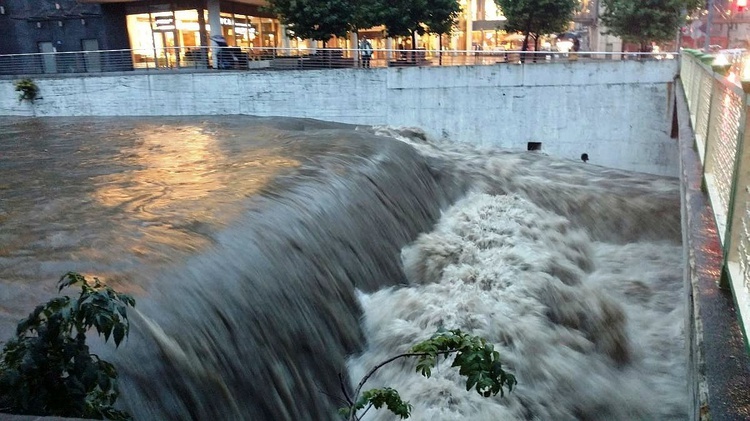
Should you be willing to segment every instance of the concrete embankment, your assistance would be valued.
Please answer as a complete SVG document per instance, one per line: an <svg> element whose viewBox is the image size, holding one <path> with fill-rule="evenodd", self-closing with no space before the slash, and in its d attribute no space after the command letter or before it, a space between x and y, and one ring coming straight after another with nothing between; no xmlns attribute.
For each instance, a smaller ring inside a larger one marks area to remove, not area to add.
<svg viewBox="0 0 750 421"><path fill-rule="evenodd" d="M592 61L466 66L288 71L252 71L202 72L162 71L92 75L55 75L31 76L40 87L40 98L32 104L18 101L13 79L0 79L0 115L37 116L94 116L235 115L304 117L346 123L418 127L432 137L512 149L539 148L550 155L577 160L586 152L591 164L676 177L679 169L676 140L670 138L672 110L668 102L677 70L677 60L621 61Z"/></svg>

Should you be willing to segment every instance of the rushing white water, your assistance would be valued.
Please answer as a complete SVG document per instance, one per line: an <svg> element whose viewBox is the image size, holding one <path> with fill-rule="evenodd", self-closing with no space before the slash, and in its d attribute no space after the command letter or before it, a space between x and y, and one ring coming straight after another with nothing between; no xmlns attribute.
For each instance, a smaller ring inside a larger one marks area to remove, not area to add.
<svg viewBox="0 0 750 421"><path fill-rule="evenodd" d="M438 328L459 329L484 337L499 349L505 368L517 377L519 384L509 395L486 398L465 389L465 381L451 365L452 358L442 361L429 380L414 372L413 361L399 360L380 369L365 387L392 386L414 405L412 420L683 420L687 415L683 314L681 246L672 234L656 240L647 235L635 236L636 229L623 223L577 227L561 209L571 208L564 196L584 186L560 186L571 179L571 170L547 183L559 187L555 212L541 208L519 194L472 193L446 211L433 231L422 235L402 251L402 262L411 285L358 294L364 311L363 326L367 343L366 352L349 360L349 370L354 386L370 368L433 334ZM609 181L606 193L592 199L603 206L628 201L626 209L611 208L614 215L627 212L645 228L665 224L675 228L674 219L665 220L649 206L638 208L643 198L671 191L669 180L651 180L640 194L634 194L634 180ZM394 419L387 410L369 410L364 419L379 420ZM476 155L470 161L484 170L493 159L491 154L482 159ZM533 191L545 190L545 183L540 181ZM473 155L464 150L461 160ZM523 171L507 178L524 177ZM425 145L424 152L438 153ZM537 157L549 166L548 158Z"/></svg>
<svg viewBox="0 0 750 421"><path fill-rule="evenodd" d="M422 379L407 362L386 366L369 384L394 386L414 404L413 420L683 420L686 414L685 359L683 351L679 187L675 179L619 171L543 155L429 141L417 131L343 125L305 119L234 117L188 118L0 119L0 317L0 332L7 336L35 304L56 294L55 281L69 269L101 277L116 288L137 296L130 337L117 349L93 341L94 350L117 367L122 394L117 404L140 420L193 420L314 421L335 419L342 395L339 373L355 382L373 365L431 335L438 327L457 328L486 337L499 348L505 367L519 378L518 388L504 397L483 398L466 390L454 369L443 363L431 379ZM382 410L367 413L371 419L392 419Z"/></svg>

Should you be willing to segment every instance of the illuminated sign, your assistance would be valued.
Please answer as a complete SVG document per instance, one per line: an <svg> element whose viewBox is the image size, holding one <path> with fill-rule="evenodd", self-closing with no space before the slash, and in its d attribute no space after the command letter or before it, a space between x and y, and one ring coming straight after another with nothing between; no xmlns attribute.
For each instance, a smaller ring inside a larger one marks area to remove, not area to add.
<svg viewBox="0 0 750 421"><path fill-rule="evenodd" d="M155 30L175 30L175 22L173 17L155 17L153 23Z"/></svg>
<svg viewBox="0 0 750 421"><path fill-rule="evenodd" d="M154 25L158 27L163 26L174 25L174 18L170 17L161 17L154 19Z"/></svg>
<svg viewBox="0 0 750 421"><path fill-rule="evenodd" d="M248 28L244 27L238 27L240 26L234 28L237 34L250 34L251 37L255 37L256 33L256 29L252 26Z"/></svg>
<svg viewBox="0 0 750 421"><path fill-rule="evenodd" d="M198 32L200 29L198 22L192 22L178 21L177 24L177 29L181 30L188 31Z"/></svg>

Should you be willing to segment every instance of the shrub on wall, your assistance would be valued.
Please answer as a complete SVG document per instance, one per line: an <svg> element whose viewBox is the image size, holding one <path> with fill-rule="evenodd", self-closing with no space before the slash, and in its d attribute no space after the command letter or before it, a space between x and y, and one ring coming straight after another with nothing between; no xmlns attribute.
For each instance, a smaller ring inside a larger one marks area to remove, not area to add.
<svg viewBox="0 0 750 421"><path fill-rule="evenodd" d="M39 91L38 87L33 80L27 78L16 82L15 85L15 89L19 94L19 102L26 100L32 103L37 99Z"/></svg>

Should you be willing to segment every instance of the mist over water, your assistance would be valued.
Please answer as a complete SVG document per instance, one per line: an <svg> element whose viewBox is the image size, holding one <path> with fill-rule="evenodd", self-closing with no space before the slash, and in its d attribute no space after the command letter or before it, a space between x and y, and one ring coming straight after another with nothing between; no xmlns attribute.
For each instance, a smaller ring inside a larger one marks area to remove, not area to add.
<svg viewBox="0 0 750 421"><path fill-rule="evenodd" d="M38 302L52 295L56 278L69 269L96 275L137 297L130 338L114 353L109 346L96 348L121 371L121 404L139 420L322 420L333 419L341 398L339 373L354 383L373 365L431 335L439 327L460 328L485 337L496 345L507 369L519 378L518 388L504 397L484 398L466 390L449 360L425 380L407 362L386 366L368 385L391 385L414 404L413 420L682 420L687 415L678 180L619 171L533 153L521 153L429 141L417 131L362 127L287 118L202 117L145 119L56 119L0 120L0 231L1 331L6 332ZM367 419L393 419L384 411L370 410Z"/></svg>

